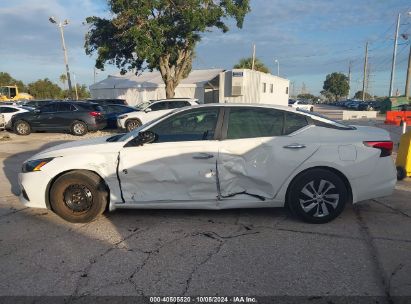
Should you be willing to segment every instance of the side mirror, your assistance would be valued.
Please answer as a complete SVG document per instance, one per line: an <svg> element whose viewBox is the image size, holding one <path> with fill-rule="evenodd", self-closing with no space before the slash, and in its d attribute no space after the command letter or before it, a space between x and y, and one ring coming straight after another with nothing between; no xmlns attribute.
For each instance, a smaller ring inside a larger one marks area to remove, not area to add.
<svg viewBox="0 0 411 304"><path fill-rule="evenodd" d="M137 137L130 141L124 146L127 147L131 147L140 146L153 142L157 139L157 135L154 132L150 131L142 131L144 132L140 132Z"/></svg>
<svg viewBox="0 0 411 304"><path fill-rule="evenodd" d="M150 112L153 110L151 108L147 108L143 111L146 113Z"/></svg>

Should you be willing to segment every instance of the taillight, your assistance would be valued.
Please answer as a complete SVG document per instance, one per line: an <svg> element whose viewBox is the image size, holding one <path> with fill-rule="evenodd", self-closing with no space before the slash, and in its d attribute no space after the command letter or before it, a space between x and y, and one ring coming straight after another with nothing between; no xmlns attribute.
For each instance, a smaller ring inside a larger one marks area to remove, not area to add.
<svg viewBox="0 0 411 304"><path fill-rule="evenodd" d="M93 117L98 117L102 115L102 113L101 112L93 111L88 113L90 114L89 115Z"/></svg>
<svg viewBox="0 0 411 304"><path fill-rule="evenodd" d="M380 157L384 157L389 156L392 154L393 146L393 142L391 141L366 141L365 140L364 145L374 148L382 150L381 151Z"/></svg>

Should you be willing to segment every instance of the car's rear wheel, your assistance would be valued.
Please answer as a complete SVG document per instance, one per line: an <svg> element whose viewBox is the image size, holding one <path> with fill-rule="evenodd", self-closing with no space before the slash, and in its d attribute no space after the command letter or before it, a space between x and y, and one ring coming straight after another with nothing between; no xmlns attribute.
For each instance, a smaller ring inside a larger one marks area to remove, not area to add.
<svg viewBox="0 0 411 304"><path fill-rule="evenodd" d="M400 166L398 166L396 167L397 173L397 180L399 180L399 181L404 179L407 175L407 174L404 168Z"/></svg>
<svg viewBox="0 0 411 304"><path fill-rule="evenodd" d="M140 123L142 122L137 119L131 119L127 121L125 126L127 131L129 132L141 126L142 124Z"/></svg>
<svg viewBox="0 0 411 304"><path fill-rule="evenodd" d="M14 125L14 130L16 134L21 135L29 135L31 132L31 127L29 123L23 120L18 120Z"/></svg>
<svg viewBox="0 0 411 304"><path fill-rule="evenodd" d="M314 223L326 223L338 217L342 212L349 197L347 187L342 179L336 174L329 170L319 168L306 171L296 177L291 184L288 193L288 197L287 206L293 214L307 222Z"/></svg>
<svg viewBox="0 0 411 304"><path fill-rule="evenodd" d="M50 204L53 211L58 215L69 222L78 223L83 223L92 221L104 212L108 199L108 193L105 185L99 176L91 172L69 172L59 177L53 184L50 190Z"/></svg>
<svg viewBox="0 0 411 304"><path fill-rule="evenodd" d="M71 127L71 133L76 136L84 136L88 131L87 125L83 122L81 121L74 121Z"/></svg>

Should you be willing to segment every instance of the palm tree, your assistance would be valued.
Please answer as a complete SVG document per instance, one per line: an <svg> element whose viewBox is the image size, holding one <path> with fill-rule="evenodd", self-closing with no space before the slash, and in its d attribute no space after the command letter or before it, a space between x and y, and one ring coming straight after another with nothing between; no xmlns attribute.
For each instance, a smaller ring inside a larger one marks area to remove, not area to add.
<svg viewBox="0 0 411 304"><path fill-rule="evenodd" d="M238 63L232 68L237 69L252 69L252 58L250 57L248 58L244 58L240 59L239 63ZM256 58L254 62L254 70L259 71L265 73L270 73L270 72L269 68L264 65L264 63L257 58Z"/></svg>
<svg viewBox="0 0 411 304"><path fill-rule="evenodd" d="M67 76L66 74L61 74L59 78L60 82L62 82L64 87L64 90L66 90L66 86Z"/></svg>

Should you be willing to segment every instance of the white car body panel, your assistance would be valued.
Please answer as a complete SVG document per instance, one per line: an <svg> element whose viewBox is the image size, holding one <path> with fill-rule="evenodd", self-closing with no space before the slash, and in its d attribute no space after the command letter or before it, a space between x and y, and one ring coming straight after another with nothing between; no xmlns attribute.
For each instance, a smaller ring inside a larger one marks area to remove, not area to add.
<svg viewBox="0 0 411 304"><path fill-rule="evenodd" d="M13 116L20 113L27 112L28 112L28 110L21 108L17 106L9 105L0 105L0 108L9 108L17 110L16 112L10 113L0 113L1 114L4 116L5 124L7 126Z"/></svg>
<svg viewBox="0 0 411 304"><path fill-rule="evenodd" d="M143 125L172 111L174 110L172 109L169 109L165 110L161 110L148 112L140 111L130 112L126 114L127 118L122 118L124 119L118 118L117 121L117 126L120 128L125 129L126 127L126 122L131 119L138 119Z"/></svg>
<svg viewBox="0 0 411 304"><path fill-rule="evenodd" d="M118 142L106 142L106 137L60 145L43 151L28 160L56 157L38 172L19 173L19 182L31 201L27 201L22 194L20 200L28 207L48 208L47 194L50 184L55 177L70 170L91 170L102 177L110 190L110 210L118 208L166 208L215 209L269 207L280 207L284 205L288 186L295 176L307 169L315 167L328 167L338 171L346 177L352 190L353 202L392 194L396 179L396 171L391 157L380 157L380 150L368 147L362 143L366 140L390 140L388 131L371 127L357 127L357 130L341 130L311 125L287 136L229 140L218 140L155 143L131 147L124 147L130 139L139 132L152 127L148 125L130 133ZM283 148L290 144L301 144L306 148L296 150ZM295 111L285 107L280 110ZM210 154L212 157L200 158ZM192 158L199 155L200 159Z"/></svg>
<svg viewBox="0 0 411 304"><path fill-rule="evenodd" d="M119 174L126 203L153 201L169 201L171 196L174 200L183 201L195 201L212 200L217 198L216 173L216 161L218 154L219 141L188 141L184 142L174 142L156 143L135 147L128 147L121 150L120 155L120 159Z"/></svg>

